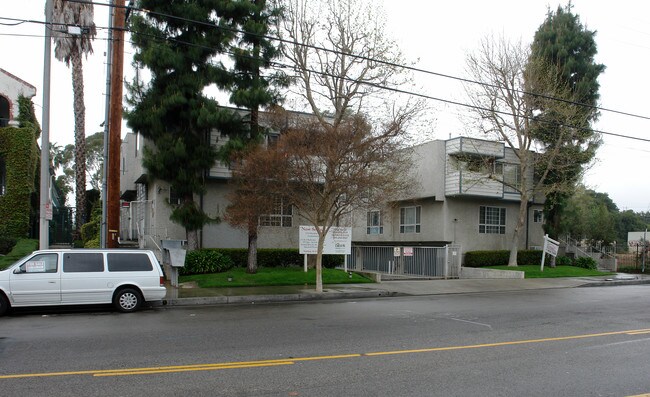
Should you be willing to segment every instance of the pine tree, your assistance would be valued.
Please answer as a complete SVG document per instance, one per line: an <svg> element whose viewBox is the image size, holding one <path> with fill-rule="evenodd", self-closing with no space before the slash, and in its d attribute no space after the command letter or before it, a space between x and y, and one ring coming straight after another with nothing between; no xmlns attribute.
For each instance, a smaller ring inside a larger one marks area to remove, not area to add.
<svg viewBox="0 0 650 397"><path fill-rule="evenodd" d="M234 156L240 157L243 152L253 150L255 146L259 145L266 130L260 124L260 109L278 104L282 100L277 88L289 85L285 73L277 72L269 73L272 60L281 56L278 48L268 37L275 24L280 12L279 8L271 6L264 0L253 0L251 1L232 1L228 10L229 15L239 26L236 42L229 52L234 64L224 87L231 93L230 102L240 108L249 109L248 113L240 119L240 128L231 131L230 140L221 154L226 161L230 161ZM248 235L248 250L247 273L257 273L257 259L258 219L264 206L258 205L251 206L247 203L271 198L265 197L245 197L249 196L260 196L260 192L239 189L238 200L229 208L233 212L241 215L228 217L229 222L245 227ZM242 218L242 212L248 215Z"/></svg>
<svg viewBox="0 0 650 397"><path fill-rule="evenodd" d="M549 79L535 78L527 82L527 91L544 95L530 98L539 112L533 125L535 138L545 145L544 153L556 153L556 148L563 153L557 157L564 160L567 164L560 164L548 175L545 183L548 187L545 206L546 217L546 231L555 239L561 232L560 215L572 193L571 189L556 189L557 185L573 187L579 180L586 166L591 162L600 143L600 136L591 129L591 125L598 117L599 84L597 78L605 69L604 65L596 63L594 59L597 52L597 47L594 39L596 32L589 30L581 24L578 15L572 13L570 1L565 7L559 6L555 12L549 11L545 21L540 26L535 35L531 50L529 65L535 65L538 70L541 63L555 75L551 79L554 84L548 84ZM555 101L549 97L558 97L566 101L564 106L576 108L563 114L571 114L570 119L556 112L557 104L550 105L548 101Z"/></svg>
<svg viewBox="0 0 650 397"><path fill-rule="evenodd" d="M152 0L141 0L137 6L151 11L145 15L134 15L131 20L132 39L135 47L134 62L137 69L147 69L152 76L147 85L136 79L129 87L128 102L131 106L125 114L129 126L152 142L156 148L145 151L143 164L151 177L167 181L182 199L180 204L173 209L171 219L185 227L190 250L198 247L197 231L210 220L194 200L194 195L204 191L203 178L205 171L213 165L217 158L216 150L210 145L209 138L211 130L223 125L232 117L232 112L219 107L217 102L203 94L204 89L211 85L223 86L227 76L226 68L214 58L226 51L233 38L232 21L222 16L227 2L211 1L184 1L164 2Z"/></svg>

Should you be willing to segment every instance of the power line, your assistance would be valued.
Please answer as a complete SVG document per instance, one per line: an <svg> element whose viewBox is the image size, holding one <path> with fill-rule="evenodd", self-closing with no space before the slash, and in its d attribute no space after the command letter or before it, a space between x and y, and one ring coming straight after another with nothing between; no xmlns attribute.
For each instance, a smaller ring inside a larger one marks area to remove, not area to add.
<svg viewBox="0 0 650 397"><path fill-rule="evenodd" d="M457 106L479 110L488 111L507 116L513 116L513 114L507 112L484 108L470 104L432 96L419 93L367 82L360 82L362 84L393 92L445 103ZM167 37L159 37L152 35L125 29L133 34L143 35L152 37L157 40L165 41L166 40L175 42L183 45L209 49L215 49L211 47ZM599 134L646 142L650 142L650 139L637 137L593 129L588 129ZM559 123L553 121L548 121L527 116L519 116L524 119L550 124L554 126L585 130L587 128ZM159 14L162 16L172 17L190 22L202 24L213 27L222 28L215 25L173 16L169 16L165 14ZM280 69L294 69L294 66L272 61L271 64ZM307 69L308 72L315 73L325 76L332 77L342 77L336 75L312 69ZM496 86L488 84L465 79L452 77L459 80L495 87ZM357 80L345 77L342 79L352 82L356 82ZM650 119L649 117L627 114L636 117ZM25 20L25 22L44 23L40 21ZM361 59L373 60L369 58L356 56ZM394 64L392 65L408 68L410 67ZM98 29L109 29L104 27L95 27ZM108 5L103 3L92 3L100 5ZM624 112L613 111L616 113L625 114ZM308 46L316 49L321 47ZM137 9L137 11L148 11L141 9ZM69 0L67 1L77 2L77 0ZM232 29L235 31L242 32L244 31ZM429 73L436 74L434 71ZM272 37L268 36L261 36L264 37ZM352 56L356 55L346 54ZM322 50L331 51L326 49ZM344 53L336 52L340 54Z"/></svg>
<svg viewBox="0 0 650 397"><path fill-rule="evenodd" d="M374 62L383 64L387 66L401 68L412 71L460 81L466 83L476 84L494 88L502 88L497 85L428 70L367 57L326 48L309 44L302 43L273 36L258 34L237 29L220 26L210 23L153 11L147 9L129 6L123 6L128 9L168 18L172 18L182 21L229 31L237 33L244 33L261 38L278 41L287 44L295 45L333 53L339 55L343 55L356 58L361 60ZM568 100L547 95L524 91L525 90L514 90L515 92L569 104L576 105L596 110L604 111L641 119L650 120L650 116L639 115L632 113ZM105 3L80 0L67 0L71 2L79 2L88 3L101 6L112 6Z"/></svg>

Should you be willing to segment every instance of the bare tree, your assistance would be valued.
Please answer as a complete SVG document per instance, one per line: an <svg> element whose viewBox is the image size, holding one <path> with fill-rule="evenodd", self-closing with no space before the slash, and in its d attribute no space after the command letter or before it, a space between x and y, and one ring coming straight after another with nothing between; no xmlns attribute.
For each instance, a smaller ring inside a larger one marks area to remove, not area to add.
<svg viewBox="0 0 650 397"><path fill-rule="evenodd" d="M282 193L278 188L278 178L284 174L284 157L277 157L280 153L274 150L268 150L262 145L251 146L247 152L238 152L238 156L231 161L231 165L233 176L231 182L235 189L227 197L231 203L227 208L224 218L229 224L247 231L248 235L248 250L247 273L253 274L257 272L257 246L260 218L274 209L275 198L280 198Z"/></svg>
<svg viewBox="0 0 650 397"><path fill-rule="evenodd" d="M529 49L520 42L511 43L503 39L485 38L476 54L469 55L467 59L467 68L473 79L483 83L467 86L468 97L473 106L474 126L477 130L498 140L504 141L508 147L512 149L517 159L517 163L509 165L518 168L517 177L500 176L490 172L488 177L497 180L518 192L521 199L515 228L512 237L508 266L517 266L517 252L521 230L525 224L528 202L537 194L544 194L549 188L557 191L565 188L562 181L558 181L552 187L544 184L549 174L567 166L570 161L562 157L559 149L566 140L566 136L576 129L564 128L557 137L557 144L550 146L551 150L544 152L540 151L542 147L536 139L533 124L545 122L536 118L534 103L540 97L526 93L526 88L532 81L543 82L547 92L541 93L547 97L559 97L566 98L566 90L557 80L551 66L540 63L534 64L529 61ZM562 102L547 100L547 104L554 112L563 113L563 120L574 120L578 115L576 107Z"/></svg>
<svg viewBox="0 0 650 397"><path fill-rule="evenodd" d="M305 0L280 0L285 12L279 32L290 42L282 51L294 68L297 87L295 94L302 99L314 116L311 120L305 118L297 120L280 140L277 150L284 150L290 160L285 181L293 204L299 209L300 215L317 229L319 236L317 260L317 291L322 291L322 251L324 239L329 229L340 221L341 217L360 207L374 205L375 198L381 197L385 203L396 192L408 186L403 158L408 157L399 151L408 135L407 125L414 119L422 107L422 103L405 101L402 106L397 106L390 89L408 82L410 78L399 65L404 63L399 47L384 34L385 19L379 7L374 3L357 0L328 0L324 2L312 2Z"/></svg>

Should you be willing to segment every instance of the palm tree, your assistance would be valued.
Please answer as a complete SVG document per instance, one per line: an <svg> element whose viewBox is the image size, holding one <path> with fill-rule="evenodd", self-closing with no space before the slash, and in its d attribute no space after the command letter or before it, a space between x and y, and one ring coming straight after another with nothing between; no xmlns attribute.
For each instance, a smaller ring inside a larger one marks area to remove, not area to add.
<svg viewBox="0 0 650 397"><path fill-rule="evenodd" d="M59 60L65 62L68 67L72 66L72 78L74 101L75 133L75 189L76 211L75 219L77 236L80 235L81 226L85 223L86 160L85 155L85 112L82 56L93 52L91 43L96 34L96 28L94 22L94 11L91 1L72 2L65 0L54 0L53 9L53 30L52 34L55 46L55 57ZM81 27L81 33L70 31L68 27Z"/></svg>

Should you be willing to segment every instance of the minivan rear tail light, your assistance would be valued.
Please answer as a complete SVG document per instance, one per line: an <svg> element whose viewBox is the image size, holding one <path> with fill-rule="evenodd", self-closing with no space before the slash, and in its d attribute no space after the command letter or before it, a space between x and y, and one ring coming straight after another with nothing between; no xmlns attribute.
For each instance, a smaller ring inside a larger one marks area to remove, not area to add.
<svg viewBox="0 0 650 397"><path fill-rule="evenodd" d="M160 286L164 286L165 284L165 280L164 276L160 276Z"/></svg>

